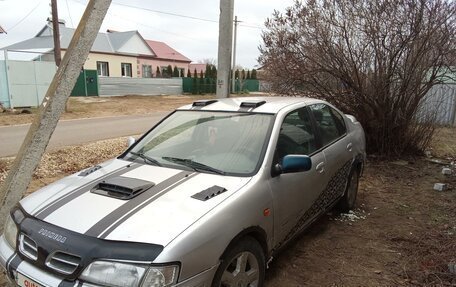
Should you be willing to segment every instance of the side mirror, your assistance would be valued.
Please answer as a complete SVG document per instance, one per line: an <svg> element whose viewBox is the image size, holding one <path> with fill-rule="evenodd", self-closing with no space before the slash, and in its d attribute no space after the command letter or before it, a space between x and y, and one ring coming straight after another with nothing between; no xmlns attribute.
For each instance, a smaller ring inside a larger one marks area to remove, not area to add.
<svg viewBox="0 0 456 287"><path fill-rule="evenodd" d="M307 171L311 169L312 167L312 161L310 157L306 155L285 155L282 161L281 169L282 173L289 173Z"/></svg>
<svg viewBox="0 0 456 287"><path fill-rule="evenodd" d="M128 147L131 147L136 141L133 137L129 136L131 137L128 137L127 141Z"/></svg>

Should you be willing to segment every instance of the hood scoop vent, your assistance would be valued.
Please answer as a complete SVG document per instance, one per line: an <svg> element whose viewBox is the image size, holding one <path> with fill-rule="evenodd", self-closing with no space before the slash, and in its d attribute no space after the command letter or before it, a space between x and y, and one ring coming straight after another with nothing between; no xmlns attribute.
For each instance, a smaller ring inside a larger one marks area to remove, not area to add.
<svg viewBox="0 0 456 287"><path fill-rule="evenodd" d="M197 199L202 201L206 201L228 190L225 189L225 188L215 185L211 187L202 191L191 196L192 198Z"/></svg>
<svg viewBox="0 0 456 287"><path fill-rule="evenodd" d="M137 179L118 176L103 181L96 185L91 191L93 193L124 200L130 199L153 187L155 183L147 181Z"/></svg>
<svg viewBox="0 0 456 287"><path fill-rule="evenodd" d="M97 165L92 167L91 167L85 170L78 174L78 176L80 176L84 177L102 168L101 166Z"/></svg>

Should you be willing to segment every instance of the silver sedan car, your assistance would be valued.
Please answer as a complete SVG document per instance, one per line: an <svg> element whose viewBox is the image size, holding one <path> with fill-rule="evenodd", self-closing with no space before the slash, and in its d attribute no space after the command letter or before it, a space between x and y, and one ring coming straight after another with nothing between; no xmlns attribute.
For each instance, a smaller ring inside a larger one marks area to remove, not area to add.
<svg viewBox="0 0 456 287"><path fill-rule="evenodd" d="M134 286L263 286L267 264L278 251L325 212L335 206L344 211L353 208L365 159L365 140L362 125L352 116L346 115L327 102L310 98L262 97L258 98L233 98L201 101L179 108L161 121L118 157L62 179L21 200L11 212L0 240L0 263L10 280L21 287L64 286L106 286L119 287Z"/></svg>

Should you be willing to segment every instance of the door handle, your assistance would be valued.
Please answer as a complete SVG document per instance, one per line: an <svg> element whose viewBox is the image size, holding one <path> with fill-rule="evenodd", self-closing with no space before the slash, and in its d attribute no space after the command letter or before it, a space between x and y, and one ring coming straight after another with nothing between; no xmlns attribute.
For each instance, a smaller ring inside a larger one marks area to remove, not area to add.
<svg viewBox="0 0 456 287"><path fill-rule="evenodd" d="M324 168L325 164L324 162L320 162L316 167L316 171L320 173L323 173L324 172Z"/></svg>
<svg viewBox="0 0 456 287"><path fill-rule="evenodd" d="M352 151L353 144L352 143L348 143L346 147L346 148L348 151Z"/></svg>

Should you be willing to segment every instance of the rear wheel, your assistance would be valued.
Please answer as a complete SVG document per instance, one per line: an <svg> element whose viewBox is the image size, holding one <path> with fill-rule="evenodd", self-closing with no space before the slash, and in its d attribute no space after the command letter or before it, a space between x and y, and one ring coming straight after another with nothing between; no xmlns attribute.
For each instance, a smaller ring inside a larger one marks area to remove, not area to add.
<svg viewBox="0 0 456 287"><path fill-rule="evenodd" d="M347 212L354 208L357 196L358 191L359 179L359 171L356 167L350 172L345 192L343 196L340 200L337 206L338 210L342 212Z"/></svg>
<svg viewBox="0 0 456 287"><path fill-rule="evenodd" d="M214 287L259 287L263 286L265 271L265 257L262 249L259 243L254 239L250 237L245 237L225 253L215 275L212 285Z"/></svg>

